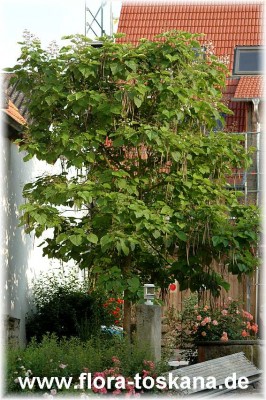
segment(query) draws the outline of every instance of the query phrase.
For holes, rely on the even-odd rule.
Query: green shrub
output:
[[[97,292],[89,292],[85,283],[81,283],[78,279],[73,276],[67,277],[60,275],[54,275],[50,276],[43,276],[35,285],[33,289],[35,310],[28,316],[26,325],[27,339],[28,341],[35,337],[39,342],[45,333],[54,333],[60,338],[65,337],[69,338],[73,336],[85,340],[92,336],[99,333],[102,325],[111,325],[114,321],[114,317],[103,306],[107,298],[105,295]]]
[[[66,338],[60,340],[54,335],[45,335],[40,343],[33,339],[25,349],[8,349],[7,354],[7,392],[17,392],[21,391],[20,387],[17,381],[18,376],[25,377],[25,376],[52,377],[73,377],[73,384],[78,381],[79,376],[83,371],[94,373],[108,369],[113,368],[113,357],[118,358],[120,362],[119,368],[122,375],[126,377],[133,376],[145,368],[144,360],[152,360],[148,350],[129,342],[126,338],[116,338],[106,339],[96,338],[86,341],[82,341],[77,338],[66,339]],[[159,370],[160,365],[157,369],[157,374]],[[34,391],[41,391],[35,388]],[[42,391],[47,393],[47,390]]]

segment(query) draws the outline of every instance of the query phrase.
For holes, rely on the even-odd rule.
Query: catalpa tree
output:
[[[240,205],[237,192],[228,189],[226,178],[232,168],[246,168],[251,158],[243,151],[243,136],[216,131],[217,121],[221,121],[221,114],[230,112],[223,103],[221,91],[225,83],[225,68],[214,56],[205,57],[195,34],[174,31],[157,36],[154,41],[141,40],[137,46],[116,43],[106,38],[102,38],[102,46],[95,48],[87,37],[79,36],[66,37],[70,43],[54,54],[43,49],[37,39],[22,43],[22,52],[18,63],[12,70],[19,88],[25,94],[30,119],[19,142],[21,150],[27,151],[26,161],[35,156],[51,164],[62,162],[62,171],[58,174],[43,176],[24,186],[24,196],[27,201],[22,207],[21,223],[26,225],[27,232],[35,231],[38,237],[51,227],[53,234],[44,240],[43,254],[67,262],[72,259],[81,268],[89,269],[92,282],[110,292],[124,294],[124,328],[129,331],[131,301],[136,299],[144,282],[154,283],[164,289],[175,279],[179,282],[181,290],[189,288],[195,292],[204,286],[217,296],[222,287],[228,289],[228,284],[213,266],[216,262],[227,266],[228,270],[237,275],[251,273],[258,263],[253,249],[257,240],[258,217],[256,207]]]

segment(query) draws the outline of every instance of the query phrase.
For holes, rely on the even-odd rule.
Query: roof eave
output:
[[[250,98],[244,97],[246,98],[231,98],[231,101],[238,102],[251,102],[255,99],[264,100],[263,98],[257,97],[248,97]]]
[[[22,132],[23,128],[24,125],[15,120],[2,109],[1,112],[1,119],[3,122],[5,124],[13,129],[17,132],[16,135],[17,139],[18,138],[22,136]]]

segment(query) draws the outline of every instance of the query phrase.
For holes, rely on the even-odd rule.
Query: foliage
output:
[[[137,372],[141,373],[149,368],[143,364],[144,360],[150,360],[150,355],[147,349],[142,348],[132,343],[125,339],[115,340],[116,338],[105,340],[93,339],[83,342],[76,338],[58,340],[55,335],[46,335],[40,344],[33,340],[25,349],[9,348],[7,354],[7,392],[17,392],[21,391],[17,380],[19,376],[23,377],[27,376],[31,377],[36,376],[49,378],[53,376],[62,377],[73,377],[71,387],[68,391],[78,393],[72,387],[79,382],[78,377],[83,372],[90,372],[94,374],[100,371],[107,371],[117,366],[117,360],[119,360],[119,372],[125,377],[133,377]],[[154,373],[158,373],[166,368],[163,364],[158,364],[154,369]],[[38,392],[38,388],[36,387],[31,391]],[[42,392],[48,392],[45,387]],[[152,360],[148,362],[153,366]],[[52,389],[56,389],[54,385]]]
[[[92,335],[99,334],[101,330],[101,325],[111,325],[116,321],[116,316],[112,315],[104,306],[105,302],[108,300],[104,294],[99,292],[88,291],[86,283],[79,281],[74,275],[66,276],[58,274],[49,275],[45,274],[35,283],[33,290],[35,309],[31,315],[27,318],[26,330],[28,340],[34,337],[40,342],[43,336],[48,332],[56,334],[59,338],[75,336],[84,340],[88,338]]]
[[[150,389],[146,389],[142,384],[143,379],[148,377],[154,380],[156,379],[157,375],[156,367],[154,362],[148,360],[144,360],[142,365],[142,369],[138,373],[140,377],[139,385],[135,386],[134,382],[132,377],[125,377],[122,371],[121,362],[117,356],[112,358],[113,363],[112,367],[101,372],[94,373],[93,378],[102,377],[107,381],[108,377],[119,377],[124,376],[125,380],[125,388],[119,389],[115,387],[115,382],[112,382],[112,387],[108,388],[107,384],[102,388],[93,387],[92,390],[94,393],[103,394],[109,394],[131,396],[143,394],[148,391],[149,393],[159,391],[155,386]]]
[[[233,300],[229,297],[228,302],[223,308],[219,307],[213,310],[207,305],[201,307],[197,307],[194,311],[194,320],[191,327],[194,340],[201,341],[212,340],[210,341],[219,340],[225,342],[229,340],[246,339],[255,339],[258,331],[258,325],[253,320],[253,316],[248,312],[242,309],[241,303]]]
[[[47,300],[56,297],[58,291],[65,291],[69,293],[84,292],[82,293],[88,292],[88,284],[86,280],[80,279],[75,271],[69,270],[63,271],[59,269],[53,271],[39,273],[38,279],[34,280],[32,286],[32,292],[34,303],[37,308],[42,308],[47,302]]]
[[[229,296],[227,303],[222,306],[217,304],[211,307],[207,304],[203,305],[198,305],[198,300],[196,295],[192,295],[184,301],[182,312],[178,312],[171,308],[167,315],[167,322],[170,327],[169,335],[174,337],[174,346],[182,349],[193,348],[198,341],[224,341],[242,339],[252,339],[257,338],[258,326],[253,320],[253,316],[242,308],[241,302],[233,300]]]
[[[182,304],[182,311],[177,311],[174,307],[170,307],[167,311],[165,321],[169,328],[168,332],[166,333],[165,338],[167,345],[172,349],[177,348],[184,351],[185,359],[192,363],[196,362],[197,358],[197,352],[196,347],[194,342],[194,338],[191,334],[191,326],[193,322],[195,306],[198,302],[198,296],[195,294],[191,294],[189,297],[185,298]]]
[[[114,322],[115,325],[121,325],[122,317],[122,309],[123,299],[109,298],[103,305],[109,315],[111,314],[115,319]]]
[[[251,159],[243,150],[243,136],[216,131],[217,121],[222,121],[220,113],[231,113],[223,103],[221,91],[225,83],[226,68],[213,56],[204,57],[196,34],[172,31],[156,37],[153,42],[143,39],[137,46],[115,43],[110,39],[102,38],[103,46],[95,49],[88,38],[81,36],[66,37],[70,42],[55,55],[43,49],[37,40],[23,42],[19,62],[12,70],[17,87],[25,93],[31,123],[25,129],[23,137],[19,142],[21,150],[26,151],[25,161],[35,156],[51,164],[62,165],[62,173],[43,176],[25,185],[23,193],[27,202],[22,207],[21,225],[26,225],[26,232],[34,231],[38,237],[49,228],[53,234],[44,240],[43,254],[68,262],[72,258],[80,268],[88,268],[100,287],[118,293],[124,292],[126,300],[135,300],[140,296],[142,283],[149,281],[165,289],[176,278],[182,290],[189,288],[195,292],[203,286],[218,297],[221,287],[229,288],[223,277],[212,269],[211,262],[216,261],[227,266],[236,275],[251,273],[258,263],[253,250],[257,243],[258,217],[256,207],[239,205],[238,194],[227,189],[226,176],[234,168],[246,168]]]

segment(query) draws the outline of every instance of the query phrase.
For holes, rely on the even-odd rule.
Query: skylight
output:
[[[262,46],[236,46],[234,54],[234,60],[233,75],[255,75],[262,74],[263,72],[262,62],[264,49]]]

